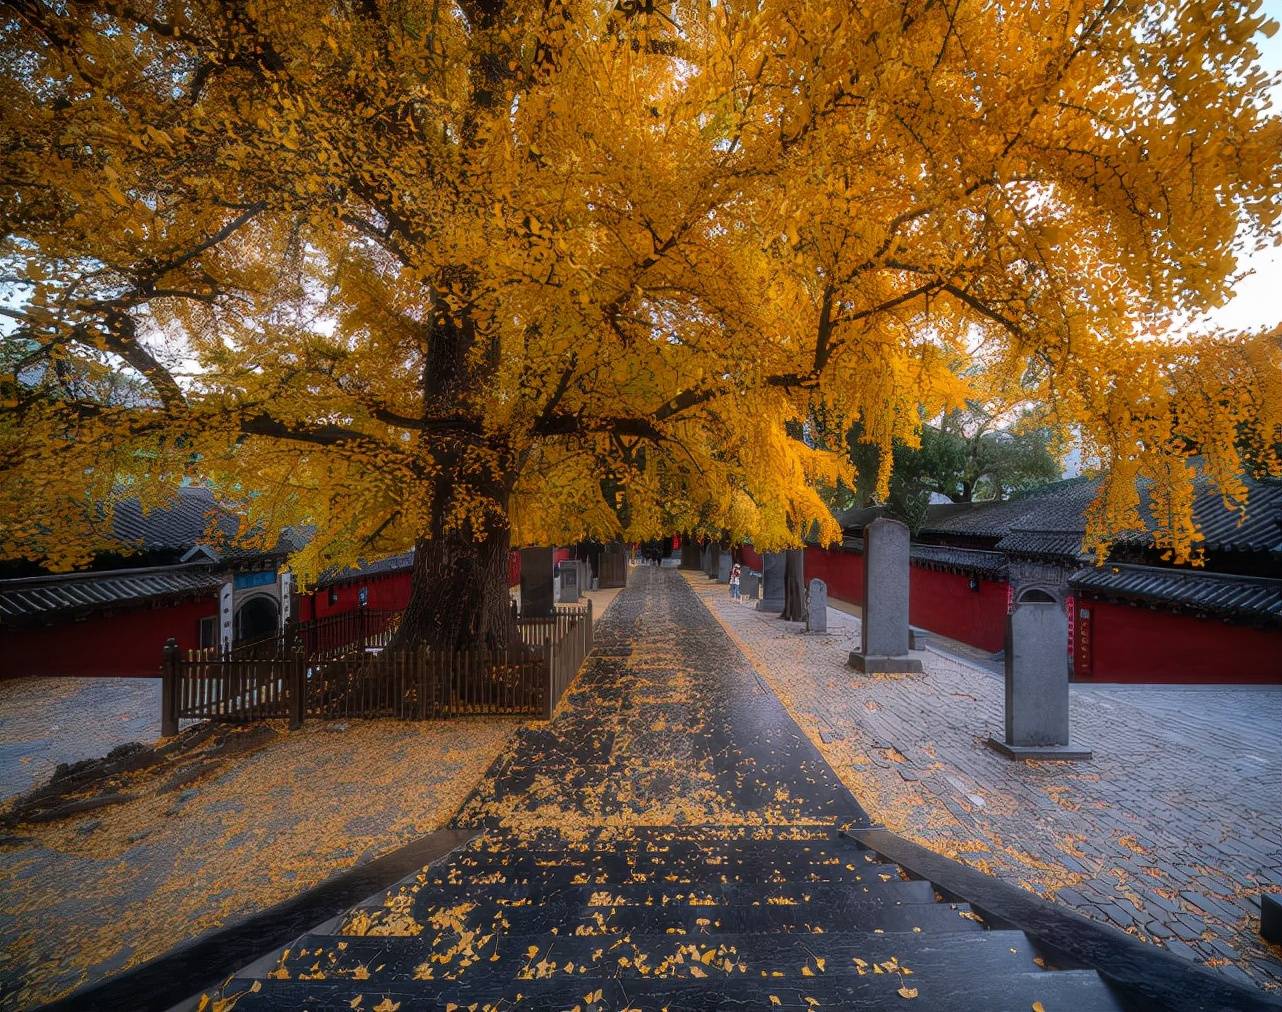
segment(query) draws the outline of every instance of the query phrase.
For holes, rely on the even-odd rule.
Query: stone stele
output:
[[[521,612],[524,617],[548,617],[554,612],[553,571],[553,548],[521,548],[520,590]]]
[[[756,607],[758,611],[782,614],[785,601],[785,554],[781,552],[768,552],[763,555],[763,566],[761,586],[762,596]]]
[[[921,672],[921,661],[909,656],[909,565],[910,535],[907,526],[895,520],[883,517],[870,522],[864,529],[864,606],[861,627],[861,649],[850,653],[849,666],[863,672]]]
[[[1067,617],[1058,602],[1026,602],[1018,605],[1008,618],[1005,665],[1005,740],[989,739],[990,745],[1007,756],[1026,759],[1090,759],[1092,751],[1070,745],[1069,722],[1069,690],[1067,641]]]
[[[807,597],[807,609],[806,628],[808,632],[827,633],[827,589],[826,584],[822,579],[814,578],[809,583]]]

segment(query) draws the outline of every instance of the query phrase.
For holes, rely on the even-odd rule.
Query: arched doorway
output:
[[[1022,591],[1019,597],[1019,603],[1057,603],[1056,598],[1046,591],[1035,588]]]
[[[278,605],[274,598],[264,595],[259,595],[246,600],[238,610],[235,617],[235,639],[238,644],[255,640],[275,634],[278,628],[279,618]]]

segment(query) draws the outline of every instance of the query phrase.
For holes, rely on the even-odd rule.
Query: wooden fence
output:
[[[364,717],[427,719],[466,715],[531,715],[549,718],[592,647],[592,608],[590,600],[585,605],[562,606],[550,617],[517,619],[520,642],[501,653],[479,651],[445,652],[424,648],[387,649],[395,622],[351,640],[343,650],[323,636],[310,641],[315,653],[308,653],[306,637],[295,638],[292,648],[223,654],[211,649],[180,652],[172,639],[165,649],[162,697],[162,735],[176,734],[179,718],[239,722],[288,717],[292,729],[308,718],[333,719]]]
[[[304,623],[291,623],[284,631],[239,644],[230,651],[231,655],[240,658],[288,655],[300,648],[309,659],[344,656],[354,649],[380,648],[387,645],[398,628],[403,613],[398,610],[358,609],[324,617]],[[217,655],[219,647],[205,648],[208,656]]]

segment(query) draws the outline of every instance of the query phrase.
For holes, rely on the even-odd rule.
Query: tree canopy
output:
[[[0,410],[0,548],[58,568],[83,562],[110,529],[91,505],[139,495],[156,504],[184,480],[212,480],[267,537],[288,523],[312,522],[318,535],[295,563],[303,574],[416,543],[513,538],[519,544],[722,529],[774,549],[814,523],[838,535],[816,486],[855,481],[847,454],[793,438],[788,427],[823,409],[885,450],[977,393],[958,365],[1020,385],[1062,425],[1074,423],[1109,475],[1090,518],[1095,539],[1135,524],[1137,474],[1156,479],[1165,534],[1180,556],[1193,544],[1189,454],[1196,450],[1229,498],[1242,499],[1240,445],[1280,473],[1282,366],[1276,320],[1251,333],[1187,333],[1186,320],[1229,297],[1240,254],[1274,239],[1282,202],[1282,123],[1268,109],[1253,36],[1274,30],[1257,2],[1072,0],[1002,3],[872,0],[864,4],[526,0],[117,0],[70,4],[22,0],[2,14],[0,148],[5,369]],[[876,486],[887,490],[891,454],[883,451]]]
[[[898,438],[893,441],[891,480],[885,502],[892,514],[916,530],[933,495],[940,495],[955,503],[1000,499],[1054,481],[1061,476],[1060,449],[1065,436],[1048,428],[1037,408],[1013,406],[1002,400],[983,402],[969,400],[964,408],[957,408],[922,426],[918,445],[913,446]],[[856,424],[844,436],[857,477],[854,489],[842,485],[824,491],[826,501],[837,511],[877,503],[876,478],[880,469],[881,448],[864,440],[862,424]]]

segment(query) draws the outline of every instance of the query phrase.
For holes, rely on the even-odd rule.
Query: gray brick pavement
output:
[[[1071,704],[1074,736],[1096,752],[1089,762],[1012,762],[982,744],[1002,727],[1002,680],[994,671],[932,648],[920,653],[926,671],[919,675],[859,675],[844,664],[858,637],[859,618],[830,608],[828,635],[813,635],[729,599],[726,589],[694,578],[691,583],[875,820],[930,848],[1007,879],[1237,979],[1282,991],[1282,951],[1266,946],[1257,935],[1258,893],[1282,889],[1282,687],[1073,686]]]

